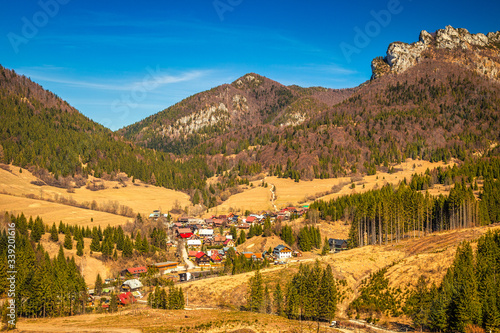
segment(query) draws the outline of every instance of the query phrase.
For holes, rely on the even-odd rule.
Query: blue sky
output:
[[[420,30],[432,32],[448,25],[465,28],[474,33],[500,30],[500,1],[429,1],[403,0],[342,2],[338,1],[251,0],[117,1],[50,0],[32,1],[3,1],[0,13],[0,64],[28,77],[67,101],[88,117],[114,130],[138,121],[198,92],[232,81],[249,72],[254,72],[285,84],[339,88],[357,86],[371,77],[370,62],[375,56],[384,55],[389,43],[394,41],[417,42]]]

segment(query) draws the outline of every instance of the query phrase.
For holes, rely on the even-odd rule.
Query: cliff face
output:
[[[441,29],[432,34],[424,30],[420,34],[419,41],[411,44],[396,42],[390,44],[385,58],[377,58],[372,61],[372,80],[390,73],[397,74],[401,73],[414,66],[423,58],[431,58],[445,60],[450,62],[457,63],[488,77],[495,80],[500,81],[500,31],[495,32],[491,32],[486,35],[481,33],[473,34],[462,28],[456,29],[448,25],[445,29]]]

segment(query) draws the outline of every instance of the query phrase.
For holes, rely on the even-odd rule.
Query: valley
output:
[[[252,72],[186,98],[142,120],[113,131],[88,118],[64,100],[28,78],[0,65],[0,313],[4,327],[14,328],[8,318],[12,315],[17,321],[17,331],[47,332],[226,332],[241,333],[290,331],[375,332],[362,323],[381,325],[383,330],[412,330],[469,333],[499,332],[500,326],[500,250],[500,32],[473,34],[464,29],[449,26],[431,33],[422,31],[415,43],[391,42],[385,56],[373,59],[371,79],[353,88],[338,89],[287,85]],[[335,318],[344,324],[333,328],[328,325]],[[166,77],[165,81],[179,83],[184,80]]]

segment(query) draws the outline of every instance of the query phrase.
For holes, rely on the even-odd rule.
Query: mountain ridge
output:
[[[188,145],[184,151],[176,151],[174,148],[170,149],[171,141],[180,141],[191,140],[190,136],[199,135],[204,139],[211,138],[226,133],[230,130],[241,130],[245,128],[261,125],[287,126],[299,124],[305,120],[309,113],[319,110],[324,110],[348,97],[355,89],[331,89],[318,87],[306,88],[295,86],[288,86],[254,73],[248,73],[228,84],[224,84],[194,95],[185,99],[166,109],[139,122],[121,129],[117,133],[146,147],[177,153],[188,153],[194,145]],[[171,144],[177,148],[179,144]]]

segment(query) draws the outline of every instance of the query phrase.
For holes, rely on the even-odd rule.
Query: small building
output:
[[[123,305],[127,305],[135,303],[135,298],[132,293],[133,292],[127,291],[129,292],[122,293],[118,295],[118,299],[120,304]]]
[[[191,273],[187,272],[185,273],[180,273],[179,276],[179,282],[183,282],[188,281],[192,279],[192,277]]]
[[[292,257],[292,253],[293,251],[288,247],[284,245],[279,245],[273,249],[273,255],[277,258],[279,259],[290,258]]]
[[[331,238],[327,241],[329,241],[330,250],[333,251],[338,251],[347,250],[348,246],[348,245],[346,240],[339,239],[335,239]]]
[[[235,244],[233,240],[231,239],[226,239],[226,240],[223,245],[225,246],[223,247],[235,247]]]
[[[222,259],[218,252],[214,252],[211,256],[210,259],[213,263],[218,264],[220,264],[222,261]]]
[[[248,223],[254,223],[256,221],[256,217],[254,216],[250,216],[246,218],[245,222]]]
[[[246,223],[243,223],[239,225],[238,228],[242,230],[248,230],[250,227],[250,225]]]
[[[184,224],[188,223],[189,219],[189,217],[179,217],[178,220],[179,223]]]
[[[203,229],[199,230],[199,236],[202,237],[212,237],[214,234],[214,230],[212,229]]]
[[[121,271],[120,274],[122,277],[126,277],[127,275],[131,275],[132,277],[137,278],[139,277],[141,273],[146,273],[147,271],[147,267],[143,266],[139,266],[141,267],[128,268]]]
[[[227,237],[218,235],[213,238],[213,244],[216,245],[223,245],[226,240],[226,238]]]
[[[198,252],[195,258],[196,264],[199,266],[206,265],[210,265],[210,259],[206,253],[202,252]]]
[[[188,251],[188,258],[191,259],[195,259],[197,254],[198,254],[199,251]]]
[[[149,218],[153,218],[156,219],[160,217],[161,216],[161,212],[160,210],[156,210],[154,211],[153,212],[153,213],[149,215]]]
[[[131,292],[136,291],[142,289],[143,285],[138,279],[132,279],[124,282],[123,283],[121,287],[122,290]]]
[[[221,219],[214,219],[213,221],[213,225],[216,229],[217,228],[224,226],[225,221]]]
[[[175,272],[177,270],[178,264],[177,262],[168,261],[166,262],[162,262],[151,265],[151,267],[154,267],[159,270],[157,271],[161,274],[166,274],[171,272]]]
[[[261,253],[256,253],[246,252],[242,254],[246,257],[244,258],[250,259],[254,261],[262,261],[263,259],[263,257]]]
[[[185,228],[179,228],[176,230],[177,234],[178,235],[190,233],[193,233],[192,229],[187,227],[183,227]]]
[[[197,239],[191,239],[187,240],[187,246],[190,247],[201,247],[202,243],[201,240]]]

